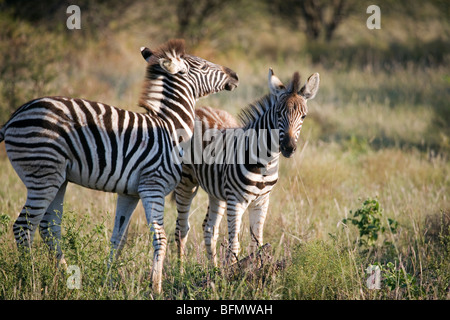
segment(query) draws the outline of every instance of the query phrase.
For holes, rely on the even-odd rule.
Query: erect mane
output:
[[[266,95],[254,102],[250,104],[246,107],[239,113],[238,117],[243,127],[246,128],[250,127],[259,119],[270,109],[274,102],[274,95],[270,94],[266,94]]]
[[[300,79],[300,74],[297,72],[295,72],[293,76],[293,79],[291,83],[291,93],[297,93],[300,89],[300,84],[301,86]]]
[[[156,62],[161,58],[171,58],[180,57],[182,58],[185,54],[185,41],[182,39],[172,39],[170,40],[153,51],[153,54],[151,59],[155,59],[155,63]],[[148,62],[152,64],[152,61]]]

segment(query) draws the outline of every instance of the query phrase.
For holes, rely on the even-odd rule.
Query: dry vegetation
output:
[[[197,103],[225,109],[234,114],[267,91],[267,71],[270,66],[285,81],[298,69],[304,77],[315,71],[321,74],[321,86],[317,97],[309,103],[309,113],[304,125],[297,153],[293,159],[282,159],[279,183],[273,192],[264,237],[271,246],[272,264],[283,261],[283,268],[261,268],[257,274],[242,272],[231,276],[226,270],[208,268],[201,229],[207,201],[205,193],[201,191],[194,201],[185,274],[179,273],[174,236],[176,214],[174,204],[168,201],[165,219],[166,231],[170,235],[165,267],[162,296],[155,297],[150,293],[151,242],[142,207],[138,207],[132,219],[129,241],[119,264],[108,273],[105,266],[115,207],[115,196],[70,185],[66,194],[63,224],[65,253],[70,264],[81,266],[83,286],[81,290],[69,290],[66,285],[67,275],[56,271],[45,248],[38,238],[30,260],[19,260],[11,229],[12,224],[26,198],[26,190],[10,165],[1,143],[0,150],[0,299],[396,299],[450,299],[450,138],[449,7],[446,1],[417,2],[378,1],[382,14],[382,30],[367,30],[366,2],[358,2],[336,30],[332,40],[307,41],[301,20],[295,29],[276,14],[270,14],[268,1],[233,1],[207,17],[201,27],[202,39],[192,36],[191,52],[231,68],[240,75],[240,86],[232,93],[219,93]],[[11,112],[29,99],[48,94],[82,97],[136,110],[145,64],[139,52],[139,46],[155,47],[178,33],[175,5],[160,1],[124,1],[119,14],[100,0],[83,12],[82,30],[66,30],[66,10],[53,12],[49,21],[30,16],[27,10],[15,13],[5,1],[7,10],[0,12],[0,90],[0,123],[5,122]],[[386,228],[373,245],[359,245],[361,237],[357,226],[342,222],[370,199],[376,198],[382,210],[380,224]],[[381,290],[369,290],[366,286],[368,264],[380,264],[383,278]],[[247,221],[242,231],[243,257],[250,240]],[[388,219],[398,221],[396,233],[388,228]],[[227,232],[223,223],[219,242],[225,245]],[[105,279],[110,276],[116,280],[112,286]]]

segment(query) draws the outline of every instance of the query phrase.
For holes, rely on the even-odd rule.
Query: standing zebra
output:
[[[27,200],[13,227],[17,246],[27,248],[31,246],[37,226],[50,249],[55,251],[58,258],[64,262],[60,244],[62,206],[67,183],[72,182],[93,189],[118,193],[115,221],[111,242],[111,261],[119,254],[126,240],[129,221],[138,201],[142,200],[147,221],[153,232],[154,257],[152,271],[153,288],[157,293],[161,292],[161,275],[167,240],[163,226],[163,215],[165,196],[173,190],[181,178],[182,167],[172,159],[172,151],[180,142],[175,132],[182,129],[189,138],[192,134],[194,119],[194,104],[200,97],[224,90],[233,90],[238,84],[237,75],[231,70],[195,56],[185,54],[184,40],[171,40],[154,51],[141,47],[141,54],[148,63],[144,85],[139,105],[146,109],[147,113],[135,113],[104,104],[87,100],[61,97],[45,97],[28,102],[18,109],[0,131],[0,142],[4,140],[8,156],[13,167],[27,188]]]
[[[298,73],[294,74],[292,82],[287,88],[269,69],[269,84],[270,94],[244,109],[240,116],[243,127],[239,128],[233,117],[224,111],[207,108],[196,109],[196,119],[202,123],[202,133],[212,129],[228,136],[230,128],[243,131],[244,135],[251,130],[258,134],[266,129],[267,139],[259,137],[255,146],[248,142],[243,149],[236,149],[236,144],[227,142],[223,144],[224,153],[229,154],[230,148],[239,158],[239,153],[245,153],[241,163],[222,163],[216,162],[211,164],[201,163],[184,164],[182,180],[174,192],[178,213],[176,228],[176,239],[180,259],[182,259],[189,229],[189,213],[192,200],[196,193],[199,185],[206,191],[209,197],[209,204],[207,214],[203,224],[204,237],[208,255],[213,264],[217,266],[216,247],[219,225],[225,211],[227,211],[229,246],[227,253],[227,261],[231,263],[235,262],[239,249],[239,234],[243,213],[249,208],[250,229],[252,237],[251,250],[263,242],[263,226],[268,209],[270,193],[278,179],[279,153],[288,158],[292,156],[296,149],[296,145],[304,119],[307,113],[307,99],[313,99],[319,89],[319,73],[311,75],[304,86],[300,88],[300,78]],[[277,147],[264,162],[260,154],[269,150],[268,145],[273,143],[275,138]],[[203,142],[203,150],[212,143]],[[255,154],[259,155],[257,161],[252,161]],[[195,140],[198,132],[196,128],[193,139]],[[257,154],[251,150],[256,147]]]

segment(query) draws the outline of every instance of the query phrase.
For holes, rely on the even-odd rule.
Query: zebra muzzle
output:
[[[239,80],[237,74],[232,70],[226,67],[223,67],[223,71],[228,75],[228,80],[225,85],[225,90],[230,91],[234,90],[238,85],[239,84]]]
[[[282,154],[284,157],[288,158],[292,157],[295,152],[297,147],[293,139],[283,139],[283,140],[280,146],[280,150]]]

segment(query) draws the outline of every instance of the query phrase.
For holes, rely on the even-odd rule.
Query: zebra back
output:
[[[238,122],[231,114],[224,110],[212,108],[208,106],[205,106],[195,109],[196,120],[201,121],[203,129],[217,129],[219,130],[231,128],[238,128],[241,126]]]

